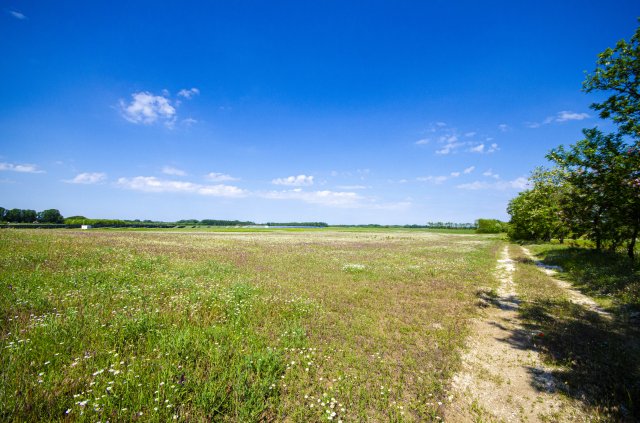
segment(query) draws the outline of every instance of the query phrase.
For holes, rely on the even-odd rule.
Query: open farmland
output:
[[[490,237],[401,230],[349,231],[326,230],[231,232],[58,231],[0,230],[0,337],[0,421],[93,421],[141,419],[147,421],[253,421],[260,420],[319,421],[420,421],[440,418],[448,404],[450,379],[458,367],[469,319],[476,312],[476,289],[497,285],[493,273],[500,242]]]

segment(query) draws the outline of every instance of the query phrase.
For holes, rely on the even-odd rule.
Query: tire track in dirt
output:
[[[562,269],[557,266],[552,266],[546,265],[539,260],[525,247],[521,247],[527,257],[533,261],[539,269],[549,276],[558,286],[567,292],[570,301],[576,304],[583,306],[605,318],[609,319],[613,318],[611,314],[605,311],[591,298],[585,295],[576,289],[568,282],[556,278],[557,272]]]
[[[463,354],[461,371],[453,377],[452,386],[455,400],[450,406],[446,415],[447,420],[457,422],[473,421],[530,422],[553,421],[584,421],[581,411],[558,393],[549,367],[544,365],[539,354],[532,347],[533,334],[524,329],[518,314],[519,301],[513,277],[516,265],[509,255],[509,246],[505,246],[497,263],[496,272],[500,285],[492,301],[497,307],[486,308],[484,315],[472,321],[468,350]]]

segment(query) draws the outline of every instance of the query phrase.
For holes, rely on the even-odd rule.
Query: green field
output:
[[[477,289],[495,287],[493,272],[501,241],[495,237],[416,230],[333,230],[209,231],[27,230],[0,230],[0,421],[169,421],[414,421],[435,420],[442,416],[449,400],[448,387],[466,337],[468,318],[475,315]]]

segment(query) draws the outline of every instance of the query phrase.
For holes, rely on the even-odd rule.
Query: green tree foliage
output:
[[[1,207],[0,208],[0,221],[4,221],[5,219],[5,215],[7,211],[5,208]]]
[[[54,223],[59,224],[64,222],[64,219],[59,210],[55,209],[50,209],[39,212],[37,215],[37,221],[41,223]]]
[[[15,209],[7,210],[4,216],[4,220],[11,223],[31,223],[35,222],[37,218],[37,214],[35,210],[25,209],[26,210],[14,208]]]
[[[621,133],[632,136],[637,140],[640,138],[640,26],[634,34],[629,42],[622,40],[617,43],[615,48],[608,48],[598,55],[596,70],[585,78],[583,85],[584,92],[601,91],[614,92],[603,103],[593,103],[591,107],[598,112],[603,119],[611,118],[618,125]]]
[[[37,221],[37,214],[35,210],[27,209],[23,210],[22,211],[22,222],[27,223],[32,223]]]
[[[563,173],[566,183],[570,185],[574,203],[580,208],[572,213],[579,215],[580,219],[575,228],[582,228],[587,237],[595,241],[598,250],[606,243],[613,249],[626,241],[629,256],[633,258],[636,238],[640,229],[640,152],[638,148],[625,142],[620,134],[604,134],[596,129],[583,130],[586,138],[567,149],[561,146],[551,151],[547,157],[558,165]]]
[[[496,219],[485,219],[481,218],[476,221],[476,233],[499,233],[507,231],[507,224]]]
[[[548,170],[539,168],[534,171],[529,179],[532,188],[522,192],[509,203],[507,210],[511,217],[509,235],[512,239],[531,240],[543,240],[547,241],[554,237],[564,239],[568,232],[567,227],[568,220],[561,205],[568,203],[567,188],[563,182],[561,173],[557,170]]]

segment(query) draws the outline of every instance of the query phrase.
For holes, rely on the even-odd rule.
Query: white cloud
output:
[[[471,132],[469,132],[465,133],[465,137],[472,137],[476,135],[477,133],[473,131]]]
[[[528,188],[528,179],[524,177],[520,177],[510,181],[501,181],[491,182],[475,181],[475,182],[457,185],[456,187],[460,189],[473,190],[483,190],[487,189],[498,190],[506,190],[511,189],[522,190]]]
[[[107,177],[105,173],[97,172],[91,173],[81,173],[77,175],[71,180],[63,180],[67,183],[80,184],[96,184],[104,181]]]
[[[500,124],[499,123],[498,128],[501,132],[506,132],[510,129],[508,125],[506,124]]]
[[[449,142],[440,148],[440,149],[436,150],[436,154],[442,155],[446,155],[451,153],[458,149],[459,148],[465,145],[465,143],[453,142]]]
[[[422,182],[432,182],[436,184],[440,184],[444,182],[450,178],[446,176],[427,176],[425,177],[417,177],[416,180]]]
[[[482,143],[468,149],[467,151],[474,153],[493,153],[499,150],[499,148],[497,143],[492,143],[487,149],[486,144]]]
[[[182,120],[182,122],[183,124],[189,127],[193,125],[194,124],[198,123],[198,120],[197,120],[193,118],[186,118]]]
[[[480,144],[476,146],[469,149],[468,151],[470,152],[483,153],[484,151],[485,146],[484,144]]]
[[[17,11],[10,10],[9,13],[10,14],[15,18],[20,20],[24,20],[28,18],[22,13]]]
[[[569,121],[578,121],[586,119],[590,117],[587,113],[580,113],[569,111],[560,111],[554,116],[549,116],[545,118],[542,122],[525,122],[525,126],[535,129],[541,127],[541,126],[550,124],[554,122],[561,123]]]
[[[458,171],[451,172],[448,176],[435,176],[417,177],[416,180],[422,182],[431,182],[435,184],[440,184],[450,179],[458,178],[463,174],[469,174],[476,168],[473,166],[465,169],[462,172]]]
[[[176,111],[175,107],[171,105],[171,100],[165,95],[154,95],[148,92],[139,92],[131,94],[132,100],[128,105],[120,99],[120,107],[123,117],[130,122],[138,124],[152,124],[158,122],[163,122],[166,126],[171,128],[175,124],[176,116]]]
[[[153,177],[138,176],[131,178],[119,178],[117,184],[124,188],[138,191],[160,193],[166,192],[183,193],[191,193],[205,196],[228,197],[243,197],[248,193],[244,190],[234,186],[220,184],[216,185],[205,185],[189,182],[169,180],[164,180]]]
[[[416,145],[425,145],[430,143],[430,139],[426,138],[424,138],[415,142]]]
[[[492,177],[496,179],[498,179],[501,177],[497,174],[493,173],[494,172],[490,169],[482,173],[483,176]]]
[[[192,89],[183,89],[178,92],[178,96],[183,97],[187,99],[190,99],[195,96],[200,94],[200,93],[199,89],[195,88],[190,88]]]
[[[291,176],[284,178],[278,178],[272,180],[272,184],[278,185],[293,186],[305,186],[312,185],[314,177],[302,174],[295,176]]]
[[[4,162],[0,162],[0,171],[12,171],[22,173],[45,173],[45,171],[39,169],[37,165],[33,164],[17,164]]]
[[[336,188],[343,190],[362,190],[366,189],[371,188],[371,187],[363,185],[341,185],[343,186],[339,186]]]
[[[590,117],[587,113],[579,113],[568,111],[559,111],[555,120],[558,122],[562,122],[574,120],[583,120]]]
[[[375,199],[362,196],[354,192],[344,191],[332,191],[328,190],[314,191],[305,191],[299,187],[291,190],[265,192],[258,194],[263,198],[279,200],[299,200],[311,204],[329,207],[344,208],[356,208],[380,210],[403,210],[411,206],[411,202],[407,201],[392,203],[378,203]]]
[[[162,169],[162,173],[169,175],[176,176],[185,176],[188,174],[184,171],[170,166],[164,166]]]
[[[265,198],[271,199],[292,200],[300,200],[312,204],[316,204],[335,207],[350,208],[360,207],[360,202],[364,198],[355,192],[339,192],[327,190],[319,191],[304,191],[300,188],[295,189],[282,191],[272,191],[261,194]]]
[[[215,172],[211,172],[207,174],[206,173],[205,178],[212,181],[217,182],[236,181],[240,179],[227,174],[219,173]]]

